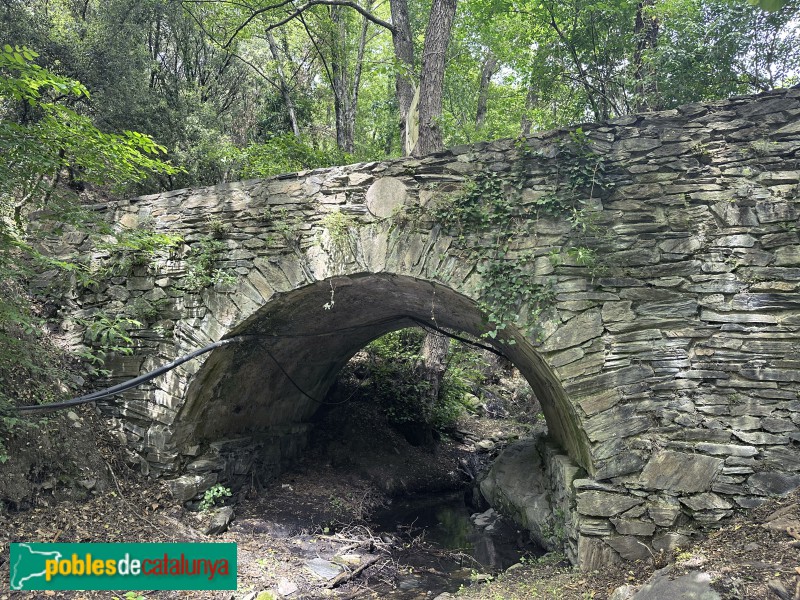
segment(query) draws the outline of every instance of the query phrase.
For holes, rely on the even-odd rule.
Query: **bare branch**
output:
[[[311,0],[296,8],[285,17],[264,27],[263,31],[267,32],[282,26],[295,19],[314,6],[342,6],[350,8],[356,11],[369,21],[394,33],[395,29],[392,24],[376,16],[353,0]],[[235,40],[240,33],[254,20],[262,14],[293,4],[293,0],[282,0],[273,4],[253,10],[251,14],[241,23],[237,27],[225,42],[221,44],[222,49],[227,49]],[[182,4],[203,3],[196,0],[182,0]]]

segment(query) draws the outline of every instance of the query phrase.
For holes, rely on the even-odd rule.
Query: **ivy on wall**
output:
[[[458,245],[467,252],[468,259],[474,262],[481,276],[480,303],[490,329],[485,334],[493,340],[510,324],[516,321],[521,310],[526,309],[534,329],[523,331],[527,334],[542,335],[534,323],[555,299],[551,284],[538,282],[532,277],[533,252],[514,250],[515,241],[535,233],[537,224],[543,218],[565,219],[579,235],[594,228],[588,209],[594,200],[611,188],[603,157],[593,150],[590,137],[579,127],[555,145],[555,152],[534,151],[523,138],[517,142],[517,158],[511,171],[500,173],[483,168],[456,193],[437,202],[429,212],[431,218],[454,236]],[[531,203],[523,204],[523,191],[527,183],[527,166],[531,160],[556,162],[557,171],[551,189]],[[562,263],[561,254],[566,254],[577,264],[591,269],[596,266],[596,253],[586,246],[565,246],[552,249],[550,256],[554,266]],[[515,343],[512,338],[505,343]]]

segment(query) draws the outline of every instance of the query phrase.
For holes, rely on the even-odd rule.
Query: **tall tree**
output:
[[[480,73],[480,78],[475,121],[476,129],[480,129],[485,124],[488,108],[489,87],[491,82],[492,77],[496,71],[498,65],[498,61],[492,50],[488,49],[484,58]]]
[[[396,61],[395,70],[395,91],[399,115],[400,147],[405,150],[408,146],[406,139],[406,132],[409,119],[409,113],[415,93],[413,80],[414,66],[414,46],[412,38],[411,25],[407,0],[390,0],[391,16],[393,26],[392,37]]]
[[[439,121],[442,113],[442,100],[444,80],[446,50],[450,40],[452,26],[457,4],[457,0],[433,0],[425,36],[419,90],[419,137],[412,154],[419,156],[443,150],[443,138]]]

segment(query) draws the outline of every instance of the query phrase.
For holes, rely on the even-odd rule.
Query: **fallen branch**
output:
[[[380,560],[380,555],[374,555],[369,558],[357,568],[349,572],[346,571],[338,575],[326,585],[326,588],[332,589],[356,577],[368,567]]]

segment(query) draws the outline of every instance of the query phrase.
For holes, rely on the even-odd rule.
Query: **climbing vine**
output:
[[[97,244],[97,249],[106,250],[109,254],[108,259],[103,262],[97,271],[97,275],[101,279],[117,276],[127,276],[137,267],[150,266],[159,254],[176,250],[184,241],[180,235],[169,233],[162,233],[154,231],[152,223],[144,222],[136,228],[126,229],[115,235],[114,242],[101,242]]]
[[[210,238],[204,238],[194,244],[186,257],[186,273],[183,283],[184,288],[189,291],[197,292],[209,286],[235,283],[236,279],[231,273],[217,266],[220,255],[227,248],[224,242]]]
[[[513,249],[513,241],[528,235],[540,218],[564,219],[580,234],[594,229],[589,209],[593,200],[611,187],[603,157],[594,150],[586,133],[579,127],[565,139],[542,151],[534,151],[524,139],[517,142],[517,157],[511,170],[504,172],[482,169],[456,193],[435,204],[430,211],[431,218],[453,234],[461,247],[467,251],[469,259],[475,262],[481,277],[480,304],[490,328],[485,335],[493,339],[514,320],[521,309],[526,306],[532,323],[552,304],[555,297],[550,283],[535,282],[530,267],[535,257],[531,251],[523,252]],[[527,164],[532,160],[549,160],[555,163],[557,171],[550,190],[527,203],[523,202],[523,194],[527,181]],[[581,246],[552,249],[550,258],[554,266],[561,263],[560,253],[565,252],[576,264],[592,269],[596,267],[597,258],[594,250]]]

